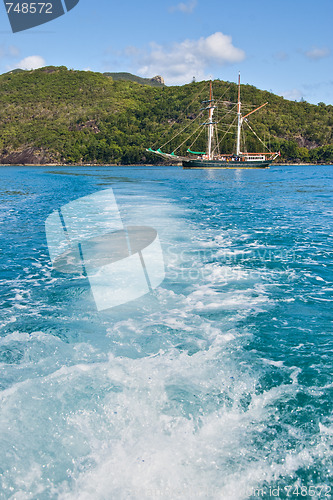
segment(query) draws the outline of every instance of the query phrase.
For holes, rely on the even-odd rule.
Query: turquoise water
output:
[[[0,321],[0,499],[173,499],[332,498],[332,262],[333,168],[329,166],[307,167],[275,167],[265,171],[184,171],[179,168],[126,167],[54,168],[1,167],[0,242],[1,314]],[[155,291],[135,301],[98,314],[86,278],[62,274],[52,269],[47,249],[44,224],[48,215],[69,201],[112,187],[125,224],[153,226],[158,232],[166,264],[166,279]]]

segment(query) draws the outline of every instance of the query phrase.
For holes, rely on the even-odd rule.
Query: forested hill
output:
[[[184,143],[179,152],[183,152],[191,145],[185,138],[195,132],[202,100],[207,99],[207,81],[174,87],[156,87],[129,81],[116,81],[110,76],[92,72],[68,70],[64,67],[47,67],[37,70],[8,73],[0,76],[0,163],[74,163],[129,164],[162,162],[160,158],[146,152],[145,147],[161,147],[163,151],[170,152],[179,144]],[[281,151],[281,161],[325,163],[333,163],[333,106],[322,103],[312,105],[306,102],[294,102],[248,85],[241,85],[242,100],[250,110],[268,101],[269,105],[249,117],[250,125],[273,151]],[[231,82],[214,81],[214,98],[220,100],[227,119],[237,99],[237,86]],[[234,129],[223,128],[221,151],[232,152],[234,145]],[[262,147],[253,134],[248,132],[248,151],[260,151]],[[194,147],[199,151],[206,146],[202,135]],[[177,140],[165,145],[176,134]],[[185,123],[187,127],[186,134],[182,132]]]

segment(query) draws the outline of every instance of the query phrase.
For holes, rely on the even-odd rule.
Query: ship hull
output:
[[[242,162],[234,161],[223,161],[207,160],[195,159],[193,160],[183,160],[182,164],[184,169],[260,169],[269,168],[271,161],[246,161]]]

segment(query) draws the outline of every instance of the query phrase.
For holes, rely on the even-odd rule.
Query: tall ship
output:
[[[163,152],[160,147],[157,149],[148,148],[146,151],[153,153],[178,164],[181,163],[184,169],[227,169],[231,169],[268,168],[273,161],[280,155],[280,152],[272,152],[269,148],[256,133],[248,122],[248,117],[261,109],[269,103],[267,102],[249,112],[244,115],[242,113],[241,93],[240,74],[238,80],[238,98],[236,106],[236,116],[229,126],[226,133],[230,133],[230,129],[234,126],[236,127],[235,147],[233,153],[220,153],[219,128],[221,120],[214,121],[214,111],[218,108],[213,95],[212,81],[209,82],[209,100],[202,101],[203,107],[200,112],[208,112],[208,118],[203,123],[199,124],[198,129],[191,133],[191,137],[198,131],[197,137],[201,134],[202,128],[206,128],[206,151],[193,151],[193,141],[186,151],[186,155],[177,154],[177,150],[184,146],[184,141],[169,153]],[[265,151],[252,153],[246,151],[245,139],[242,142],[242,134],[244,124],[250,129],[265,149]],[[163,147],[167,146],[175,138],[171,138]],[[180,131],[176,135],[180,135]]]

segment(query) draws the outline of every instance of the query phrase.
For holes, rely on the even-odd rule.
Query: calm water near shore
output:
[[[0,167],[0,306],[0,499],[85,499],[104,500],[186,499],[332,498],[332,410],[333,166],[275,166],[267,170],[183,170],[178,167]],[[167,278],[154,292],[108,311],[97,312],[88,281],[84,276],[71,276],[52,269],[45,236],[45,220],[51,212],[76,199],[112,187],[124,225],[151,226],[157,230],[163,250]]]

